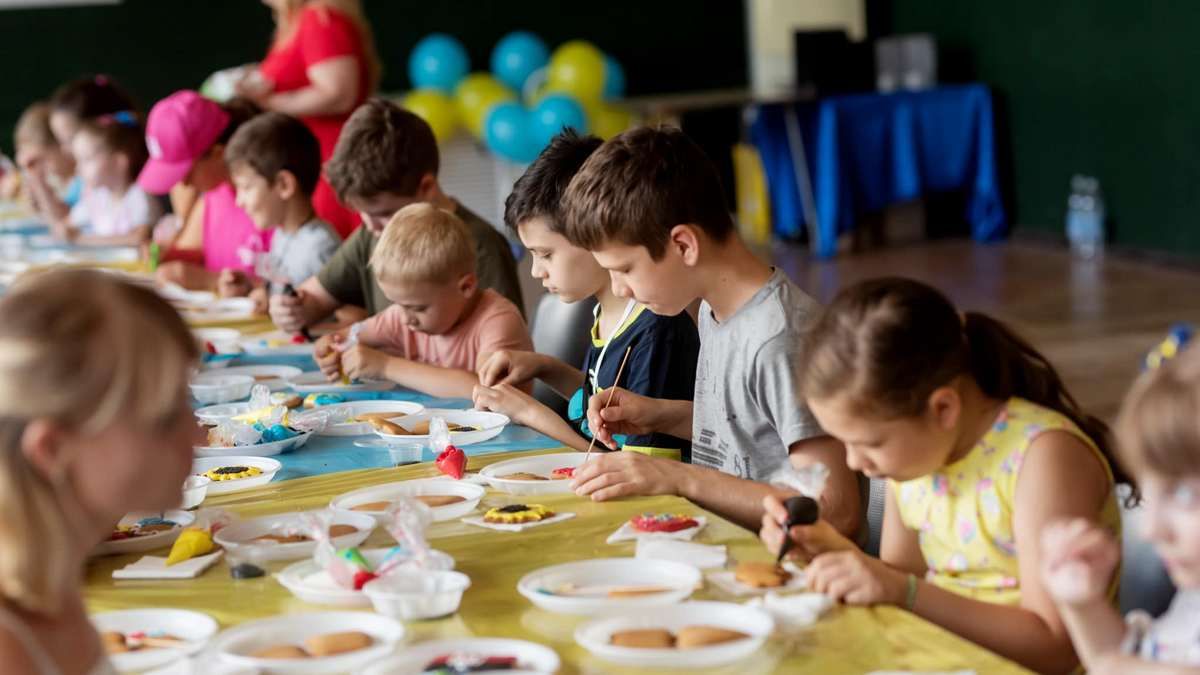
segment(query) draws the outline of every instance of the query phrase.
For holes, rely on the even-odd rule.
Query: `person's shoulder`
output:
[[[523,320],[521,312],[513,302],[503,295],[493,289],[488,288],[480,291],[481,297],[474,310],[474,314],[482,318],[492,318],[507,315],[513,315]]]
[[[322,245],[331,243],[340,244],[342,240],[341,239],[331,224],[319,218],[314,218],[303,225],[300,231],[304,236],[315,244]]]
[[[490,223],[457,200],[455,214],[467,225],[478,244],[482,246],[485,242],[494,243],[499,239],[506,242],[503,233]]]
[[[686,311],[675,315],[662,315],[656,314],[647,308],[642,307],[638,315],[630,327],[634,332],[649,334],[671,333],[677,335],[696,335],[698,330],[696,324]]]
[[[299,13],[297,25],[304,29],[313,27],[322,28],[334,25],[353,25],[352,19],[340,10],[325,3],[305,3]]]

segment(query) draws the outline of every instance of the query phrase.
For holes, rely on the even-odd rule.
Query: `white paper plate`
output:
[[[92,555],[107,555],[140,553],[171,546],[178,537],[181,531],[195,521],[195,516],[187,511],[177,510],[169,510],[164,512],[136,512],[128,514],[119,521],[118,525],[127,526],[133,525],[142,519],[160,516],[179,525],[174,529],[140,537],[114,541],[104,541],[92,550]]]
[[[247,353],[253,355],[293,355],[300,356],[313,354],[314,344],[310,342],[298,343],[292,343],[292,335],[279,331],[273,331],[268,333],[256,334],[243,337],[238,344]]]
[[[505,479],[501,476],[522,472],[545,476],[550,476],[555,469],[568,467],[577,468],[582,465],[586,456],[584,453],[575,452],[519,458],[496,463],[483,468],[479,473],[493,488],[515,495],[570,494],[569,479],[538,481]]]
[[[410,429],[417,424],[430,421],[434,417],[440,417],[449,423],[476,428],[479,431],[459,431],[450,433],[451,443],[459,447],[487,441],[500,434],[510,422],[508,417],[498,413],[470,410],[427,409],[420,413],[390,420],[403,427]],[[429,435],[397,435],[374,430],[377,436],[390,443],[403,444],[428,444]]]
[[[266,551],[265,560],[294,560],[312,556],[315,550],[315,541],[279,544],[251,541],[258,537],[279,531],[278,527],[304,527],[299,513],[288,513],[263,517],[239,522],[221,529],[214,537],[215,542],[227,549],[234,548],[247,544],[257,546]],[[337,549],[359,547],[370,535],[376,527],[376,520],[368,515],[348,512],[336,512],[331,520],[332,524],[353,525],[359,531],[332,539]]]
[[[453,495],[463,497],[465,501],[431,508],[435,522],[458,519],[474,511],[485,493],[485,489],[480,486],[451,479],[432,478],[405,481],[373,486],[352,491],[334,498],[330,505],[334,510],[364,513],[377,519],[382,526],[386,515],[385,511],[355,511],[353,507],[362,504],[391,500],[404,496],[431,495]]]
[[[181,303],[180,313],[185,319],[195,321],[228,321],[254,318],[255,314],[256,304],[253,299],[246,297],[233,297],[216,299],[206,303],[198,303],[192,300],[186,300]]]
[[[330,382],[321,371],[311,371],[291,378],[289,383],[293,390],[300,394],[321,393],[336,393],[382,391],[390,390],[397,386],[393,382],[385,380],[373,380],[347,385],[336,382]]]
[[[269,483],[282,467],[280,462],[271,458],[248,456],[222,456],[224,457],[198,458],[193,459],[192,473],[197,474],[202,474],[213,469],[225,466],[247,466],[259,468],[262,473],[252,477],[223,481],[212,481],[208,488],[207,495],[218,495],[248,489]]]
[[[389,654],[404,637],[405,631],[401,623],[393,619],[366,612],[322,612],[281,616],[244,623],[221,633],[212,641],[210,650],[225,662],[266,672],[283,674],[336,673],[357,672],[367,665]],[[248,655],[258,650],[281,644],[293,644],[300,646],[309,636],[358,630],[374,638],[374,644],[367,648],[330,657],[292,660],[254,658]]]
[[[334,419],[349,419],[359,415],[373,413],[396,413],[393,419],[421,413],[425,409],[422,404],[410,401],[390,400],[376,400],[341,403],[320,407],[330,413],[330,423],[318,435],[341,437],[371,435],[375,430],[369,423],[346,421],[334,423]]]
[[[257,384],[266,385],[273,392],[288,388],[290,379],[304,373],[299,367],[281,365],[251,365],[230,367],[223,369],[223,373],[227,375],[248,375],[255,378]]]
[[[247,456],[266,457],[275,456],[301,447],[308,442],[309,438],[314,434],[306,432],[285,440],[268,443],[262,443],[246,446],[223,447],[207,446],[194,446],[194,453],[196,457],[216,457]]]
[[[241,333],[235,329],[227,328],[194,328],[192,332],[202,352],[206,351],[208,343],[216,349],[218,354],[229,354],[238,353],[242,351],[238,343],[241,338]]]
[[[136,651],[109,655],[112,664],[119,672],[138,672],[166,665],[186,656],[199,652],[218,631],[218,623],[206,614],[186,610],[149,608],[107,612],[91,615],[90,620],[98,632],[145,633],[160,632],[188,641],[178,649],[156,648],[147,648]]]
[[[206,406],[195,410],[194,414],[202,423],[213,426],[218,425],[222,422],[250,411],[251,407],[250,402],[240,402],[236,403],[229,403]]]
[[[438,658],[450,654],[472,654],[484,656],[513,657],[517,659],[518,669],[499,671],[508,674],[554,674],[562,667],[560,659],[554,650],[535,643],[517,640],[494,638],[461,638],[424,642],[407,647],[401,655],[395,656],[375,664],[363,671],[363,675],[419,675],[429,663]]]
[[[291,564],[275,575],[277,581],[299,599],[312,604],[349,607],[371,605],[370,599],[360,590],[347,589],[337,585],[327,572],[321,570],[314,560],[310,559]],[[456,563],[453,557],[440,551],[432,550],[429,559],[422,568],[412,563],[403,564],[397,569],[411,569],[415,571],[424,569],[443,570],[453,570]],[[363,556],[375,569],[381,563],[390,549],[384,548],[360,550]]]
[[[774,628],[774,620],[763,610],[736,604],[712,602],[688,602],[673,606],[650,608],[636,614],[597,619],[581,625],[575,632],[575,641],[597,657],[620,665],[642,667],[703,668],[727,664],[749,656],[759,650]],[[702,625],[734,630],[750,635],[746,639],[691,649],[651,649],[614,646],[610,643],[612,634],[620,630],[662,628],[675,632],[685,627]]]
[[[640,612],[645,608],[677,603],[690,596],[701,583],[702,577],[699,570],[689,565],[661,560],[640,560],[633,558],[605,558],[579,561],[541,568],[522,577],[517,586],[518,592],[539,607],[549,611],[572,614],[594,614],[616,610]],[[646,586],[667,587],[674,590],[649,595],[613,598],[602,595],[595,596],[557,595],[545,592],[560,588],[568,584],[580,589],[595,588],[601,592],[606,588]]]
[[[790,561],[785,561],[782,567],[792,575],[782,586],[767,588],[760,588],[748,585],[736,580],[736,570],[722,570],[708,573],[707,579],[722,590],[731,595],[741,597],[764,595],[769,592],[788,592],[804,590],[808,588],[805,572]]]

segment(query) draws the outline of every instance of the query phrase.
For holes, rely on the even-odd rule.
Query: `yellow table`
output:
[[[598,504],[570,495],[539,496],[536,500],[559,512],[576,512],[573,520],[517,533],[486,530],[455,521],[434,524],[428,532],[434,547],[453,556],[472,582],[458,613],[449,618],[405,624],[415,640],[459,636],[509,637],[542,643],[556,650],[564,662],[563,673],[639,673],[596,659],[573,641],[573,631],[585,618],[548,613],[533,606],[515,590],[520,576],[545,565],[598,557],[632,556],[634,543],[607,545],[604,539],[628,518],[645,511],[704,513],[709,522],[696,541],[726,545],[733,559],[769,558],[754,535],[677,497],[638,498]],[[900,609],[839,608],[812,628],[794,636],[773,638],[758,655],[712,673],[862,673],[877,669],[947,670],[972,668],[981,673],[1025,673],[1021,668]],[[189,608],[212,614],[224,627],[259,617],[326,609],[299,601],[269,576],[253,580],[231,580],[224,562],[192,581],[113,581],[111,571],[133,561],[137,555],[94,560],[88,568],[86,598],[92,612],[152,606]],[[244,517],[324,507],[338,494],[369,485],[437,475],[437,469],[428,463],[395,469],[372,469],[293,480],[208,499],[204,507],[222,507]],[[514,497],[489,490],[481,506],[489,507],[518,501]],[[471,470],[518,455],[504,454],[470,458]],[[390,537],[379,529],[363,547],[390,546]],[[693,597],[700,599],[723,599],[708,587]],[[275,571],[289,563],[273,563],[270,568]]]

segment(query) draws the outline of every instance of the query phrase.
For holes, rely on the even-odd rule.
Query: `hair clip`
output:
[[[102,125],[117,124],[121,126],[132,128],[137,126],[138,122],[136,114],[129,110],[124,110],[113,113],[104,115],[97,118],[97,121]]]
[[[1171,327],[1166,338],[1146,355],[1142,369],[1147,370],[1156,369],[1166,361],[1175,357],[1188,345],[1192,338],[1194,331],[1190,324],[1180,323]]]

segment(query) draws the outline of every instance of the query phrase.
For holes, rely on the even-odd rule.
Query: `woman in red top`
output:
[[[378,84],[381,70],[372,35],[359,0],[264,0],[274,13],[277,29],[272,47],[259,66],[261,81],[251,78],[240,87],[240,93],[253,99],[264,108],[297,117],[310,129],[319,141],[323,162],[331,156],[343,125],[353,110],[369,97]],[[345,239],[360,223],[358,214],[340,204],[323,176],[313,196],[315,209],[318,215],[333,225]]]

